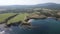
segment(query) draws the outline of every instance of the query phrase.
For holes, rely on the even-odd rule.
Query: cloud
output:
[[[19,5],[29,5],[38,4],[45,3],[49,2],[60,3],[60,0],[0,0],[0,5],[16,5],[14,4]]]

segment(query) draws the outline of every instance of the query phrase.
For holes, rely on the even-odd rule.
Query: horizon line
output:
[[[1,6],[5,6],[16,5],[21,5],[19,4],[11,4],[9,5],[0,5]],[[36,4],[30,4],[33,5],[43,4],[47,4],[45,3],[40,3]],[[60,4],[60,3],[48,2],[46,3],[49,3]],[[25,4],[20,4],[23,5],[27,5]]]

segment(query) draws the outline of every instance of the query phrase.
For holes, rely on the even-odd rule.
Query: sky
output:
[[[0,0],[0,5],[32,5],[44,3],[49,3],[47,2],[51,3],[49,2],[58,3],[60,4],[60,0]]]

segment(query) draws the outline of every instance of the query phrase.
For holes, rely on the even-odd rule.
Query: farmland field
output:
[[[5,14],[0,14],[0,23],[4,21],[6,21],[4,20],[11,16],[15,15],[17,13],[3,13]]]
[[[14,22],[23,21],[28,14],[29,13],[24,13],[22,14],[21,12],[20,14],[8,21],[7,24],[14,23]]]

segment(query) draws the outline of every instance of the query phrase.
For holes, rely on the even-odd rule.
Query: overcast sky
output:
[[[60,0],[0,0],[0,5],[31,5],[38,4],[51,2],[56,3],[60,3]]]

